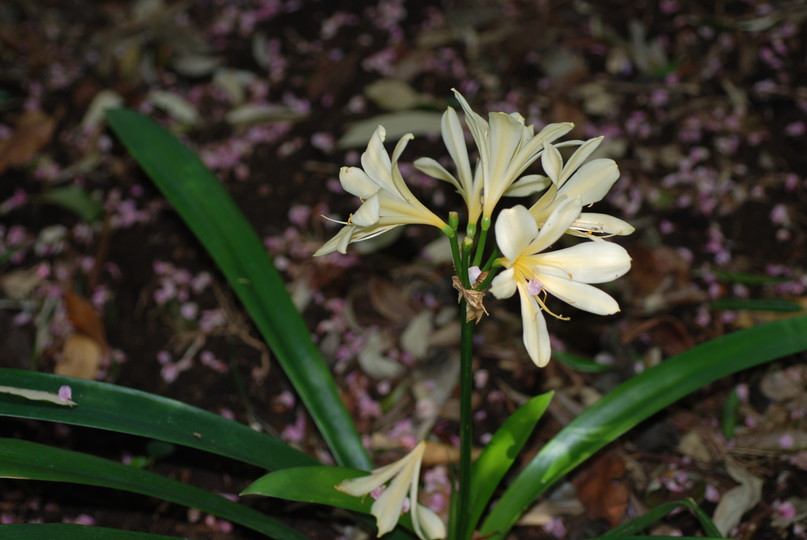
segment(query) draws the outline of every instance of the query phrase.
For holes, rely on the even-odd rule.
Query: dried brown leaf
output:
[[[95,341],[104,353],[107,345],[103,323],[92,304],[85,298],[71,291],[64,292],[64,299],[67,310],[68,317],[76,332],[81,334]]]
[[[94,378],[99,368],[104,353],[103,349],[96,340],[80,333],[76,333],[67,338],[64,344],[62,352],[62,357],[56,365],[54,371],[57,375],[61,375],[91,380]]]
[[[22,167],[28,164],[40,150],[50,144],[56,125],[56,120],[41,111],[30,111],[25,113],[18,119],[11,137],[0,142],[0,175],[10,167]]]
[[[589,516],[594,519],[604,519],[613,527],[619,523],[626,510],[630,494],[628,488],[623,481],[626,471],[626,465],[623,459],[615,452],[610,452],[599,458],[575,478],[573,482],[578,490],[577,497],[586,509]]]

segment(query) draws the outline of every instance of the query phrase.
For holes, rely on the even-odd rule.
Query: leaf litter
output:
[[[611,367],[601,374],[580,373],[556,361],[537,372],[518,347],[519,321],[502,302],[485,303],[492,316],[479,322],[474,401],[479,445],[525,397],[553,388],[560,396],[523,455],[522,465],[550,435],[619,381],[697,343],[789,313],[759,311],[765,305],[738,301],[784,299],[804,307],[807,162],[800,145],[805,129],[804,7],[731,2],[719,14],[696,2],[677,0],[646,7],[554,2],[545,5],[490,1],[472,7],[437,1],[415,4],[387,0],[348,12],[324,3],[245,1],[239,5],[146,0],[105,2],[98,10],[77,15],[52,2],[9,2],[0,9],[0,83],[0,279],[3,283],[1,322],[27,338],[35,355],[28,367],[52,371],[78,357],[78,373],[175,397],[286,436],[316,456],[328,456],[297,401],[275,399],[291,390],[240,310],[222,295],[223,281],[153,189],[103,129],[101,110],[123,104],[155,117],[188,141],[220,177],[262,236],[331,364],[372,451],[392,460],[426,432],[434,433],[435,465],[425,490],[434,509],[446,511],[452,446],[456,440],[455,359],[456,298],[445,262],[425,263],[431,237],[415,229],[368,246],[374,256],[309,258],[329,232],[319,215],[344,215],[348,205],[334,188],[340,165],[357,163],[360,134],[392,119],[387,129],[418,134],[404,158],[430,154],[451,87],[460,88],[482,110],[522,111],[533,123],[574,120],[578,137],[608,134],[602,153],[619,160],[623,175],[608,203],[640,231],[627,245],[635,268],[614,292],[626,307],[619,317],[602,323],[578,313],[553,336],[556,348]],[[519,538],[590,536],[662,502],[693,496],[734,537],[803,538],[807,471],[804,357],[764,366],[717,383],[652,419],[590,463],[538,505],[514,534]],[[54,503],[58,519],[79,521],[91,510],[97,523],[117,524],[121,516],[108,509],[75,506],[69,499],[4,490],[3,519],[23,522],[37,505]],[[231,538],[227,525],[192,515],[165,520],[158,532]],[[429,179],[417,177],[417,189],[433,207],[448,211],[457,199]],[[210,466],[165,463],[179,473],[233,493],[239,489],[207,474]],[[727,395],[734,390],[739,398],[734,438],[726,440],[719,425]],[[669,516],[656,532],[696,534],[697,523],[684,512]],[[42,207],[37,200],[68,186],[80,204]],[[0,361],[18,368],[21,356],[9,347]],[[87,200],[103,207],[103,219],[89,217]],[[234,391],[233,372],[247,381],[243,393]],[[4,435],[19,435],[25,426],[4,426]],[[734,308],[715,310],[713,302],[727,300]]]

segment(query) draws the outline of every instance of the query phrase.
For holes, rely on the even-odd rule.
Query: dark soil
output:
[[[451,102],[451,88],[459,88],[478,111],[518,111],[534,124],[573,120],[576,139],[607,135],[602,152],[617,161],[623,176],[596,210],[630,220],[637,232],[620,240],[634,257],[631,274],[604,288],[621,302],[622,313],[606,318],[577,312],[569,323],[550,321],[556,349],[614,364],[607,374],[583,374],[554,359],[546,369],[535,368],[522,348],[518,301],[493,301],[479,329],[475,434],[481,444],[526,397],[554,388],[560,397],[523,452],[523,463],[591,400],[639,371],[707,340],[791,313],[741,309],[725,301],[774,299],[805,309],[807,155],[803,152],[807,107],[805,2],[723,1],[713,5],[689,0],[652,2],[382,1],[362,7],[345,1],[132,2],[109,0],[99,3],[9,0],[0,11],[0,366],[53,372],[63,359],[65,342],[83,324],[67,311],[63,294],[69,290],[95,305],[109,349],[95,378],[181,400],[283,437],[321,460],[328,453],[285,378],[209,257],[102,122],[88,123],[86,115],[102,91],[115,92],[122,105],[143,111],[175,131],[208,162],[265,243],[296,295],[309,294],[303,314],[330,362],[361,433],[376,436],[371,447],[379,465],[406,446],[404,441],[431,420],[433,442],[455,443],[456,398],[448,391],[433,419],[417,415],[424,402],[412,389],[423,381],[456,382],[442,374],[459,348],[455,339],[434,347],[401,378],[382,382],[361,371],[356,358],[366,332],[389,335],[388,356],[405,357],[397,338],[416,314],[456,306],[450,265],[423,255],[437,232],[408,226],[396,242],[372,253],[311,259],[311,254],[337,230],[319,216],[345,217],[356,208],[356,199],[335,188],[340,166],[357,163],[361,147],[341,148],[337,142],[355,123],[389,111],[366,93],[369,85],[386,77],[406,82],[419,96],[415,109],[442,112]],[[803,354],[738,374],[698,392],[648,420],[583,466],[568,484],[587,500],[575,512],[557,511],[550,524],[516,527],[511,538],[592,537],[663,502],[692,496],[710,516],[720,496],[738,484],[728,473],[729,463],[765,480],[761,496],[731,533],[733,537],[761,539],[807,538],[807,524],[786,520],[792,505],[807,505],[803,490],[807,477],[807,371]],[[192,538],[260,538],[256,533],[156,499],[89,487],[5,479],[0,481],[0,523],[76,522]],[[149,440],[81,428],[3,418],[0,434],[85,452],[118,461],[147,456]],[[216,492],[236,494],[265,471],[192,450],[174,447],[169,455],[148,463],[149,470]],[[351,517],[331,510],[256,498],[246,501],[314,538],[351,538]],[[445,185],[413,173],[415,194],[442,216],[460,201]],[[104,208],[97,220],[47,198],[64,186],[76,186]],[[237,91],[244,103],[275,106],[282,115],[234,124],[226,115],[238,107]],[[726,441],[720,423],[727,396],[736,389],[742,397],[736,438]],[[654,528],[655,534],[701,534],[695,517],[679,511]],[[401,160],[447,155],[438,137],[417,136]],[[200,116],[184,122],[180,105],[156,105],[155,90],[180,98]],[[690,433],[711,453],[709,462],[692,456]],[[783,376],[796,385],[787,399],[775,394]],[[9,278],[37,273],[29,288]],[[410,385],[392,400],[389,387]],[[343,299],[351,307],[353,320],[346,322]],[[221,316],[219,324],[206,325],[205,316]],[[578,500],[556,491],[555,500]]]

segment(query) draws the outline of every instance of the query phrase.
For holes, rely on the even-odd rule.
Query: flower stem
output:
[[[488,232],[488,228],[484,228],[484,222],[479,238],[472,266],[479,266],[481,262],[486,242]]]
[[[469,533],[466,529],[470,525],[470,492],[472,436],[472,414],[471,399],[473,379],[472,368],[473,335],[474,325],[473,318],[470,322],[466,321],[466,314],[467,306],[464,299],[460,305],[461,335],[460,397],[460,450],[458,503],[453,535],[456,540],[464,540],[469,537]]]

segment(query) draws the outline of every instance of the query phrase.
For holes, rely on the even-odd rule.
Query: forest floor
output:
[[[400,163],[416,194],[441,216],[459,206],[451,187],[419,174],[410,164],[418,157],[448,158],[438,132],[440,116],[458,88],[478,113],[518,112],[539,128],[551,122],[574,121],[573,139],[607,136],[596,156],[616,159],[622,175],[597,209],[630,221],[636,233],[616,240],[632,255],[632,271],[605,287],[623,308],[616,316],[600,317],[571,309],[571,321],[549,321],[556,356],[546,368],[536,368],[523,349],[517,300],[486,300],[490,315],[479,324],[475,364],[475,435],[480,446],[525,398],[555,389],[554,403],[519,461],[523,465],[557,431],[609,389],[639,372],[710,339],[807,310],[807,62],[807,2],[746,0],[653,2],[382,0],[364,5],[340,0],[139,1],[6,0],[0,11],[0,366],[83,376],[168,396],[267,431],[324,460],[328,452],[285,377],[210,258],[105,125],[102,109],[122,105],[147,114],[180,135],[219,177],[271,253],[332,369],[351,413],[379,465],[428,435],[433,443],[456,443],[458,327],[450,261],[439,253],[437,230],[408,226],[388,243],[314,259],[311,254],[338,230],[321,215],[345,219],[357,204],[338,184],[339,167],[356,164],[380,115],[392,115],[387,141],[415,132]],[[807,365],[803,354],[737,373],[693,394],[652,417],[579,468],[512,532],[514,539],[590,538],[663,502],[691,497],[708,513],[737,485],[754,486],[729,510],[738,514],[731,537],[762,539],[807,538]],[[258,538],[246,529],[154,499],[77,486],[1,480],[0,522],[64,521],[199,538]],[[3,419],[0,433],[129,462],[148,455],[148,441],[73,427]],[[181,448],[151,464],[151,469],[218,492],[236,494],[263,471]],[[252,503],[315,538],[359,538],[346,517],[273,500]],[[427,463],[423,503],[445,514],[451,463]],[[701,531],[695,516],[681,511],[659,523],[653,533],[695,535]],[[575,369],[568,358],[608,365],[602,374]],[[428,319],[414,344],[405,330]]]

